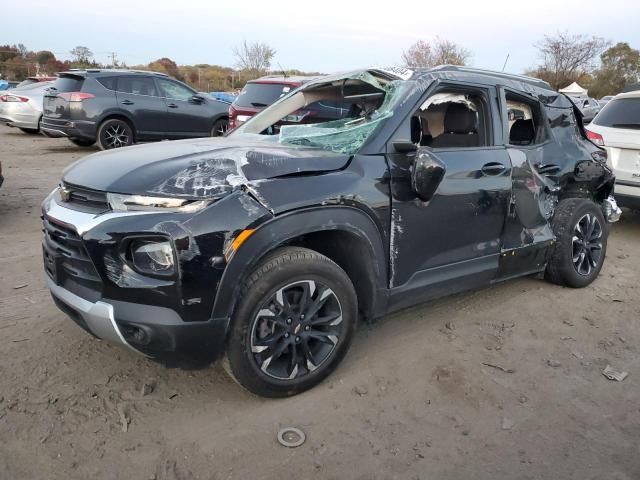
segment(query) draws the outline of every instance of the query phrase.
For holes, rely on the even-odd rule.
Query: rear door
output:
[[[211,110],[207,107],[206,98],[201,101],[195,99],[196,92],[181,83],[165,78],[155,78],[164,99],[168,114],[168,121],[165,127],[167,132],[170,136],[175,138],[188,137],[210,136],[214,120],[211,114]]]
[[[553,211],[553,198],[550,192],[555,189],[565,154],[553,140],[547,125],[552,123],[545,116],[544,108],[535,97],[504,87],[498,87],[502,114],[503,135],[512,168],[512,190],[509,205],[509,210],[502,238],[502,253],[499,277],[505,278],[539,270],[544,261],[545,250],[554,237],[549,221]],[[517,118],[513,118],[507,113],[512,110],[518,110],[522,114]]]
[[[640,187],[640,97],[623,97],[613,99],[606,105],[588,128],[602,135],[608,155],[608,162],[614,170],[616,177],[616,192],[623,193],[625,186]]]
[[[153,78],[139,75],[125,75],[117,78],[116,97],[119,109],[127,111],[134,120],[136,132],[138,139],[153,138],[164,138],[163,131],[168,119],[167,110],[164,100],[160,95]]]

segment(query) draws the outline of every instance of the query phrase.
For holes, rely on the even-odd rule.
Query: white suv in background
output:
[[[594,119],[586,128],[588,138],[596,144],[606,148],[608,156],[608,165],[613,168],[616,177],[615,196],[617,201],[622,205],[636,208],[640,208],[640,90],[627,93],[619,94],[606,104]]]

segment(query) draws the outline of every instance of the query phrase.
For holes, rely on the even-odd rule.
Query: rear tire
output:
[[[39,128],[34,129],[30,128],[19,128],[21,131],[27,134],[32,134],[30,135],[38,134],[39,132]]]
[[[89,147],[95,144],[95,140],[91,140],[78,138],[68,138],[69,141],[74,144],[81,147]]]
[[[608,228],[601,210],[593,201],[582,198],[572,198],[561,201],[557,207],[552,222],[552,226],[557,239],[545,272],[545,278],[552,283],[574,288],[582,288],[593,282],[598,275],[603,265],[605,258],[608,234]]]
[[[97,133],[97,142],[100,149],[105,150],[124,147],[132,145],[134,142],[134,133],[132,127],[125,121],[116,117],[115,119],[106,119],[99,127]]]
[[[268,397],[283,397],[295,395],[317,385],[337,367],[349,348],[357,322],[357,300],[354,288],[347,274],[330,259],[312,250],[296,247],[285,247],[277,250],[260,263],[245,282],[232,321],[227,342],[225,369],[242,386],[257,395]]]
[[[226,119],[220,119],[215,122],[214,123],[211,132],[211,136],[213,137],[217,137],[224,136],[226,133],[228,129],[228,120]]]

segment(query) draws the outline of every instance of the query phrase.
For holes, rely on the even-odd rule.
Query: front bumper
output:
[[[47,285],[54,300],[57,306],[66,313],[83,328],[97,337],[115,344],[127,346],[140,353],[128,344],[115,321],[114,310],[111,304],[101,301],[93,303],[82,298],[54,283],[52,279],[47,277]]]
[[[219,358],[224,351],[225,337],[229,319],[213,319],[206,322],[184,322],[175,311],[161,307],[104,299],[94,302],[88,301],[57,285],[47,276],[47,284],[56,305],[81,327],[93,335],[118,346],[126,346],[137,353],[172,364],[178,364],[194,362],[210,363]]]
[[[90,260],[82,256],[80,245],[94,229],[99,229],[102,223],[122,217],[129,217],[139,225],[153,214],[148,212],[112,212],[98,215],[66,208],[58,204],[54,193],[43,202],[43,214],[45,221],[45,269],[47,273],[47,285],[57,306],[80,326],[93,335],[114,344],[127,347],[139,353],[174,365],[213,362],[223,353],[229,318],[222,318],[185,321],[176,309],[158,305],[146,298],[147,303],[137,303],[142,297],[123,290],[120,301],[112,297],[121,290],[112,286],[110,290],[100,287],[100,281],[108,282],[107,277],[99,280],[96,288],[91,287],[95,281],[87,264]],[[48,230],[54,231],[58,238],[65,236],[75,247],[76,264],[69,264],[68,257],[56,258],[56,244],[50,242]],[[81,278],[71,277],[66,273],[70,268],[81,273]],[[79,286],[78,282],[83,278],[92,280]],[[63,253],[65,245],[61,245]]]

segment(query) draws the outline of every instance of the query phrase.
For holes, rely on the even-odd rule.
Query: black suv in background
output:
[[[63,72],[44,96],[41,130],[45,135],[53,137],[68,137],[70,141],[79,146],[90,146],[97,142],[102,150],[127,146],[140,141],[187,138],[222,135],[226,132],[228,124],[228,105],[196,91],[162,73],[121,70],[79,70]]]

